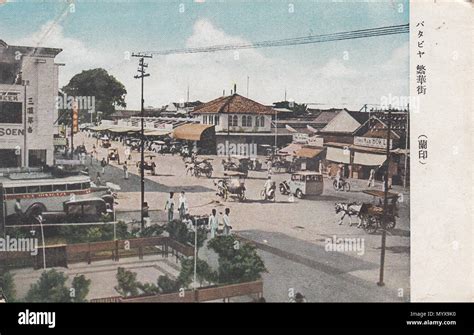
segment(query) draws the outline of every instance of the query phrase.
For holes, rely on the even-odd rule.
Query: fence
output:
[[[134,257],[138,256],[141,260],[145,254],[160,254],[164,257],[168,257],[170,254],[176,258],[177,263],[180,257],[190,257],[194,255],[194,247],[182,244],[168,237],[158,236],[160,237],[137,238],[133,239],[84,243],[50,246],[46,246],[46,267],[61,266],[67,267],[67,264],[82,262],[86,262],[90,264],[94,261],[105,260],[109,259],[117,262],[121,257]],[[40,268],[43,266],[43,250],[40,246],[37,251],[37,255],[33,255],[29,252],[0,252],[0,263],[7,268],[31,267]]]
[[[257,299],[263,296],[263,282],[260,280],[256,281],[211,287],[205,287],[194,290],[185,290],[181,292],[137,297],[110,297],[90,300],[93,302],[111,302],[134,303],[149,303],[172,302],[202,302],[219,300],[230,301],[230,298],[244,296],[251,296]]]

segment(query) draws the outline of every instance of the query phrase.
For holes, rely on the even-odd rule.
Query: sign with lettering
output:
[[[0,127],[0,137],[7,136],[24,136],[24,129],[12,128],[8,128]]]
[[[19,95],[18,93],[6,92],[0,92],[0,101],[13,102],[18,102],[19,100]]]
[[[385,149],[387,145],[387,140],[384,138],[364,137],[355,136],[354,139],[354,145],[356,145],[374,148],[378,148]],[[390,149],[394,148],[393,147],[393,140],[390,140]]]

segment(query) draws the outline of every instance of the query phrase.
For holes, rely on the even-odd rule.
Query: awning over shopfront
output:
[[[214,130],[214,125],[194,124],[185,124],[178,127],[173,130],[173,138],[177,139],[195,141],[201,141],[202,137],[205,132]]]
[[[169,130],[163,130],[165,129],[158,130],[158,129],[156,130],[146,130],[145,132],[145,136],[164,136],[169,134],[173,131]]]
[[[289,144],[289,145],[285,147],[278,151],[281,153],[284,153],[292,155],[297,151],[301,149],[303,146],[302,144],[292,143]]]
[[[110,129],[108,128],[112,128],[112,126],[108,125],[97,125],[99,126],[90,127],[89,129],[93,131],[104,131]]]
[[[295,152],[295,156],[305,158],[314,158],[324,151],[324,149],[322,148],[315,148],[305,147],[307,148],[302,148],[298,150]]]
[[[349,150],[345,150],[341,148],[327,147],[326,160],[332,161],[334,162],[341,163],[350,164],[350,154]]]
[[[139,129],[130,127],[112,127],[109,129],[108,130],[114,133],[124,133],[135,132],[139,131]]]
[[[367,166],[379,166],[383,164],[386,160],[386,155],[377,154],[360,152],[355,152],[354,155],[354,159],[353,163],[356,164]]]

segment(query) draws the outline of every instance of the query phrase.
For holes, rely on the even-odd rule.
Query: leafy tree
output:
[[[84,275],[74,276],[72,283],[72,287],[74,290],[74,295],[71,297],[73,302],[82,302],[86,301],[86,297],[89,292],[89,288],[91,281],[90,279],[86,279]]]
[[[186,224],[179,220],[173,220],[167,224],[166,229],[169,234],[170,238],[171,238],[181,243],[195,246],[194,245],[195,240],[194,231],[188,229]],[[207,230],[203,227],[198,229],[198,236],[197,240],[198,247],[202,247],[207,237]]]
[[[72,286],[72,290],[65,285],[68,278],[64,273],[56,271],[55,269],[51,269],[51,270],[43,272],[37,283],[32,284],[25,298],[25,301],[30,302],[72,302],[83,301],[89,290],[90,280],[86,280],[83,275],[74,278]]]
[[[95,96],[96,111],[102,111],[106,117],[115,111],[115,107],[126,107],[125,98],[127,92],[123,84],[118,81],[115,77],[111,75],[104,69],[100,68],[95,68],[97,69],[86,70],[74,76],[67,85],[61,89],[69,96]]]
[[[253,281],[261,278],[261,274],[267,271],[263,261],[257,253],[256,248],[250,244],[243,244],[238,241],[232,236],[220,236],[213,239],[208,242],[208,247],[216,252],[219,256],[218,283],[236,283]]]
[[[187,244],[188,240],[188,233],[189,233],[185,223],[179,220],[173,220],[167,224],[166,229],[169,235],[169,237],[181,243]]]
[[[15,301],[16,292],[15,288],[13,275],[6,271],[0,271],[0,293],[3,293],[8,302],[12,302]]]
[[[194,272],[194,259],[190,258],[191,259],[183,259],[181,262],[181,270],[179,275],[177,281],[180,287],[189,287],[193,280]],[[201,286],[204,281],[209,283],[217,281],[217,273],[215,273],[206,261],[197,258],[196,269],[196,276]]]
[[[130,296],[137,296],[139,293],[139,288],[140,284],[136,279],[137,274],[133,272],[126,270],[125,268],[119,267],[117,271],[116,277],[118,284],[115,289],[119,294],[125,297]]]
[[[169,277],[165,275],[164,277],[163,275],[158,277],[157,284],[161,293],[169,293],[176,292],[179,290],[180,286],[178,282],[178,281],[170,279]]]
[[[275,108],[284,108],[289,109],[293,111],[295,116],[303,116],[307,114],[307,105],[305,104],[299,104],[295,102],[285,101],[282,101],[274,103]]]

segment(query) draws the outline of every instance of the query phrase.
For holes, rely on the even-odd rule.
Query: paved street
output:
[[[304,294],[309,301],[409,301],[409,195],[404,191],[396,227],[387,237],[384,287],[378,287],[381,237],[379,233],[370,236],[355,226],[349,227],[347,217],[343,225],[338,225],[334,209],[335,202],[373,202],[372,197],[361,192],[366,188],[366,181],[352,180],[352,192],[335,192],[326,178],[323,196],[289,202],[288,197],[277,194],[276,202],[262,202],[259,195],[267,175],[265,171],[250,173],[246,183],[248,199],[244,202],[229,200],[224,203],[215,194],[214,182],[222,175],[221,158],[213,157],[214,176],[210,179],[186,176],[183,161],[179,156],[160,155],[153,158],[157,164],[157,176],[146,175],[146,199],[150,205],[152,221],[165,221],[163,209],[169,191],[179,192],[185,190],[192,214],[209,214],[214,207],[221,213],[228,206],[231,210],[231,218],[234,232],[247,239],[256,242],[268,270],[264,277],[265,296],[268,301],[288,301],[288,290],[293,289]],[[127,220],[139,219],[140,182],[137,167],[129,163],[130,179],[124,181],[122,167],[111,162],[101,180],[119,184],[122,190],[118,194],[117,219]],[[355,238],[364,245],[362,252],[352,251],[326,251],[327,239],[338,238]],[[76,143],[84,142],[89,152],[96,140],[80,134]],[[277,183],[289,177],[288,173],[274,174]],[[96,161],[91,169],[91,176],[95,176],[99,166]],[[113,141],[113,147],[118,147],[120,155],[124,157],[123,147]],[[98,159],[105,157],[106,149],[99,148]],[[133,152],[133,161],[138,160],[139,153]],[[392,192],[403,192],[396,186]],[[381,185],[377,184],[375,188],[381,190]]]

